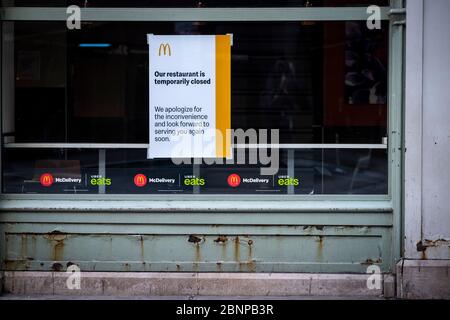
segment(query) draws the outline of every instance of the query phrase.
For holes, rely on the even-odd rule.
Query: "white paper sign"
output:
[[[229,126],[229,121],[224,124],[223,115],[229,114],[229,99],[224,108],[223,101],[216,103],[218,95],[230,95],[228,87],[221,84],[217,88],[216,81],[217,72],[223,74],[221,62],[229,63],[229,52],[225,55],[216,55],[216,45],[223,47],[223,36],[195,35],[170,35],[166,36],[148,35],[149,56],[149,143],[148,158],[215,158],[222,151],[222,146],[217,144],[217,130]],[[229,81],[229,70],[225,74],[225,81]],[[217,107],[222,118],[217,119]],[[224,80],[222,75],[220,81]]]

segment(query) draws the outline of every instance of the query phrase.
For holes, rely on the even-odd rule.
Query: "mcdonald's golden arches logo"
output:
[[[238,174],[232,173],[234,174],[229,175],[227,179],[229,186],[235,188],[239,186],[241,182],[241,178],[240,177]]]
[[[160,57],[161,56],[162,51],[164,56],[168,54],[170,57],[171,55],[171,48],[169,44],[167,43],[161,43],[159,47],[159,49],[158,53]]]
[[[134,184],[138,187],[142,187],[146,185],[147,183],[147,177],[143,174],[136,174],[134,178]]]
[[[42,186],[46,187],[50,187],[53,183],[54,180],[53,177],[50,173],[45,173],[40,176],[40,182]]]

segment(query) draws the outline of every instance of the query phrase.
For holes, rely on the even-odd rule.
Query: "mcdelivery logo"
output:
[[[143,174],[136,174],[134,178],[134,184],[138,187],[144,187],[147,183],[147,177]]]
[[[227,181],[230,187],[231,187],[235,188],[239,186],[241,182],[241,179],[239,175],[237,174],[231,174],[230,176],[229,174]]]
[[[41,185],[45,187],[49,187],[53,184],[54,180],[53,176],[49,173],[45,173],[40,176],[40,181]]]

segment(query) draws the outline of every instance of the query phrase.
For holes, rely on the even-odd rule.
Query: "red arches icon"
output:
[[[41,185],[45,187],[49,187],[53,184],[54,180],[53,176],[49,173],[45,173],[40,176],[40,181]]]
[[[231,187],[235,188],[239,186],[241,182],[241,179],[239,175],[237,174],[231,174],[230,176],[229,174],[227,181],[230,187]]]
[[[144,187],[147,183],[147,177],[143,174],[136,174],[134,178],[134,184],[138,187]]]

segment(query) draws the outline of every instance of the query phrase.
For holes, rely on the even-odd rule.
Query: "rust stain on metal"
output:
[[[188,242],[196,244],[200,243],[205,239],[201,237],[196,235],[189,235]]]
[[[421,254],[421,259],[423,260],[427,260],[428,259],[427,256],[426,251],[422,251]]]
[[[314,226],[303,226],[303,231],[307,231],[305,232],[310,233],[314,231],[315,230],[319,231],[323,231],[325,227],[325,226],[320,225],[316,225]]]
[[[424,242],[424,246],[427,247],[431,247],[446,246],[450,247],[450,241],[445,239],[439,239],[433,240],[425,239]]]
[[[143,261],[145,260],[144,249],[144,240],[142,235],[141,234],[139,240],[140,246],[141,260]]]
[[[202,236],[191,234],[188,238],[188,242],[192,243],[194,246],[194,260],[193,267],[194,271],[199,271],[199,264],[201,261],[201,250],[200,245],[204,242],[206,241],[204,236]]]
[[[370,259],[370,258],[360,264],[363,265],[368,265],[381,264],[383,259],[379,258],[376,260]]]
[[[63,255],[64,251],[64,239],[60,239],[62,240],[52,240],[53,244],[53,253],[52,255],[53,261],[58,261],[62,260]]]
[[[201,260],[201,252],[200,245],[198,244],[196,244],[195,249],[195,260],[196,262],[200,262]]]
[[[247,260],[253,262],[253,240],[249,239],[248,242],[248,256]]]
[[[240,241],[239,236],[236,236],[234,240],[234,259],[235,261],[240,262]]]
[[[57,230],[52,231],[44,235],[44,238],[53,241],[58,241],[63,240],[67,238],[67,234],[65,233],[63,233]]]
[[[200,242],[196,242],[195,245],[195,253],[194,262],[194,271],[199,271],[199,264],[201,261],[201,253]]]
[[[319,261],[323,259],[323,243],[324,241],[323,236],[318,236],[318,241],[317,239],[318,245],[317,250],[317,254],[316,256],[318,261]]]
[[[64,266],[60,263],[53,263],[51,267],[52,270],[57,272],[62,271],[63,267]]]
[[[421,241],[420,241],[416,244],[416,248],[418,252],[421,252],[421,259],[423,260],[427,260],[426,249],[427,251],[427,246]]]
[[[246,271],[251,272],[255,272],[256,268],[256,264],[253,258],[253,245],[254,243],[252,239],[244,239],[250,236],[246,235],[242,237],[236,236],[234,240],[234,260],[238,263],[238,267],[240,272]],[[241,245],[245,245],[247,249],[247,257],[246,261],[241,261]]]
[[[51,232],[44,235],[43,237],[48,240],[52,242],[53,248],[53,253],[52,255],[53,261],[61,261],[63,256],[64,250],[64,241],[69,236],[56,230]]]
[[[421,252],[426,251],[427,247],[426,249],[426,246],[424,246],[422,241],[420,241],[416,244],[416,248],[418,252]]]
[[[226,244],[228,240],[227,236],[223,235],[219,235],[217,239],[214,240],[215,243],[220,244]]]
[[[445,239],[438,239],[434,240],[426,239],[424,241],[420,241],[416,244],[416,248],[418,252],[421,252],[421,259],[423,260],[427,260],[427,248],[443,247],[447,246],[450,250],[450,241]]]

